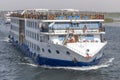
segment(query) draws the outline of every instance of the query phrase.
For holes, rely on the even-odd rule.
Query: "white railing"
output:
[[[67,34],[69,31],[69,33],[78,34],[89,34],[94,33],[92,34],[96,33],[94,34],[101,33],[98,29],[91,30],[89,29],[83,32],[83,30],[49,30],[49,33],[54,33],[58,34],[56,33]]]

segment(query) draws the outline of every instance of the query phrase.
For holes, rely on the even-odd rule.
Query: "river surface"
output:
[[[9,42],[8,44],[8,37],[7,39],[8,33],[8,26],[2,25],[0,25],[0,80],[120,80],[120,24],[112,24],[112,26],[109,24],[105,24],[106,30],[106,37],[108,41],[108,43],[104,51],[104,57],[98,65],[89,67],[72,67],[74,68],[68,67],[56,67],[40,66],[36,65],[27,57],[22,54],[22,52],[13,47]]]

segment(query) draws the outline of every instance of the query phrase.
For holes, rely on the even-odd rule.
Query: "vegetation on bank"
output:
[[[115,21],[111,18],[106,18],[104,19],[105,21],[103,22],[108,23]]]

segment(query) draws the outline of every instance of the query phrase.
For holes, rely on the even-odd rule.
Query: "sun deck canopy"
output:
[[[21,11],[23,10],[13,12],[10,16],[13,17],[28,18],[44,20],[91,20],[92,18],[92,20],[96,19],[96,20],[100,19],[104,19],[104,15],[103,14],[94,12],[95,13],[90,13],[84,12],[84,13],[78,10],[74,9],[62,9],[56,10],[42,9],[28,9],[26,10],[25,10]]]

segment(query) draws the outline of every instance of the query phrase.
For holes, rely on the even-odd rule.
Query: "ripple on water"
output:
[[[120,27],[115,27],[117,28],[111,27],[106,27],[106,38],[108,39],[108,43],[104,51],[105,55],[105,56],[101,61],[102,63],[98,64],[100,65],[89,67],[73,67],[75,68],[68,67],[57,67],[41,66],[36,65],[30,61],[30,59],[21,54],[21,52],[17,50],[13,47],[6,41],[7,39],[7,35],[0,31],[0,80],[120,80],[120,59],[119,61],[120,57],[119,55],[120,51],[120,41],[119,43],[120,37],[117,36],[120,36]]]

